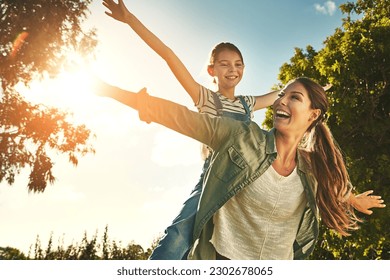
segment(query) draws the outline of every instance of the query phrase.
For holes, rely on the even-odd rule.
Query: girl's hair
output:
[[[209,66],[213,66],[216,60],[216,59],[221,52],[225,50],[229,50],[235,52],[239,55],[241,59],[243,64],[244,64],[243,56],[242,55],[240,51],[234,44],[227,42],[221,42],[214,47],[210,55],[210,57]]]
[[[357,222],[361,221],[355,216],[353,208],[346,200],[351,190],[351,185],[344,160],[341,150],[335,141],[327,125],[324,123],[329,104],[324,90],[322,86],[310,79],[305,77],[300,77],[291,82],[299,82],[308,91],[312,109],[321,109],[321,114],[308,129],[300,147],[307,151],[314,175],[318,183],[316,199],[320,212],[321,218],[326,226],[335,230],[342,235],[347,236],[349,230],[357,229]]]

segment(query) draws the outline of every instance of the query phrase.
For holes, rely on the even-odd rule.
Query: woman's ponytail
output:
[[[325,122],[328,108],[328,101],[324,89],[317,83],[305,77],[302,77],[295,80],[301,83],[308,91],[311,102],[312,109],[320,109],[321,113],[309,128],[301,144],[301,148],[307,151],[314,175],[318,183],[316,198],[322,220],[326,226],[335,230],[342,235],[349,235],[347,231],[357,229],[357,223],[359,220],[354,213],[354,208],[346,201],[351,191],[348,186],[351,186],[344,159],[341,150],[333,138],[331,132]]]
[[[326,226],[335,230],[342,235],[349,235],[347,231],[357,229],[357,218],[351,205],[346,201],[350,191],[349,187],[350,185],[349,178],[342,153],[340,149],[334,140],[332,135],[327,125],[321,121],[313,127],[314,138],[313,149],[310,154],[313,171],[318,183],[317,194],[317,202],[322,220]]]

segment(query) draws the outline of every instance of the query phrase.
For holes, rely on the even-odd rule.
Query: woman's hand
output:
[[[373,192],[373,190],[371,190],[355,196],[352,193],[350,197],[350,202],[355,209],[360,212],[369,215],[370,215],[374,212],[370,209],[372,208],[383,208],[387,206],[384,204],[384,200],[381,199],[381,196],[371,195]]]

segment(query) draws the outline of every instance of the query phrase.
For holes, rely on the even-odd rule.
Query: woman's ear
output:
[[[321,113],[321,110],[319,109],[314,109],[311,114],[310,119],[310,121],[314,121],[318,119]]]

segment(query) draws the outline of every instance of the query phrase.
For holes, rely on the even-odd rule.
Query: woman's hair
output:
[[[235,52],[239,55],[241,59],[243,64],[244,64],[243,56],[242,56],[241,52],[234,44],[227,42],[221,42],[214,47],[210,55],[209,66],[213,66],[218,56],[221,52],[225,50],[229,50]]]
[[[309,156],[314,175],[318,183],[317,193],[316,198],[322,220],[326,226],[335,230],[344,236],[348,235],[349,230],[357,229],[357,222],[360,220],[355,216],[353,208],[350,204],[346,202],[346,198],[348,197],[351,185],[344,160],[341,150],[335,141],[327,125],[324,123],[329,104],[325,91],[322,86],[310,79],[305,77],[300,77],[291,82],[298,82],[305,87],[308,92],[312,109],[321,109],[321,114],[308,129],[304,139],[301,144],[301,148],[307,151]]]

